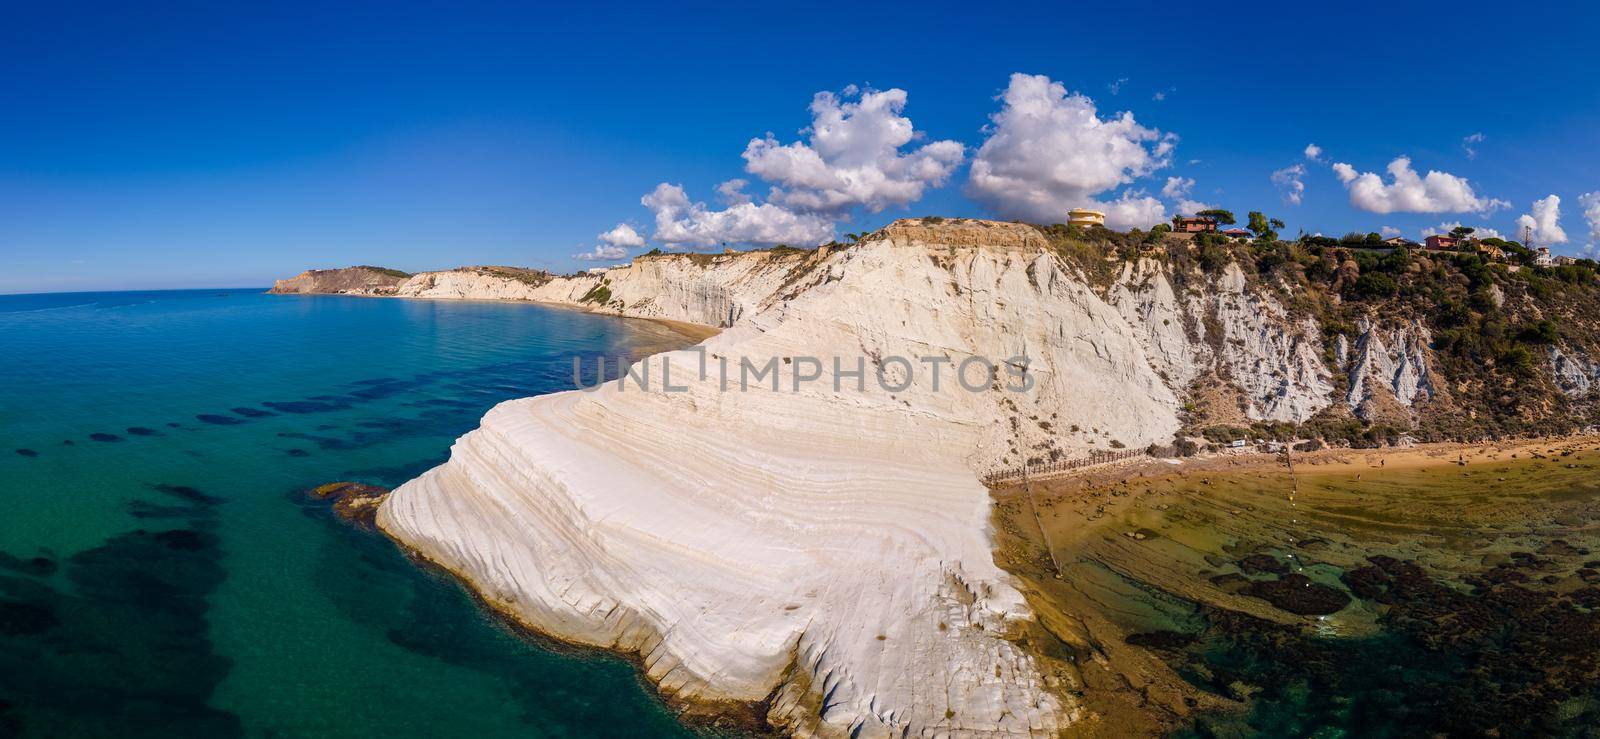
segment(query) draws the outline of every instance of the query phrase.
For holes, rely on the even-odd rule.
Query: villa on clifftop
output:
[[[1190,233],[1213,232],[1217,231],[1217,220],[1208,217],[1200,216],[1199,217],[1181,218],[1175,219],[1175,231],[1181,233]]]
[[[1425,237],[1425,248],[1430,251],[1437,251],[1456,250],[1460,245],[1462,240],[1458,238],[1444,234],[1434,234]]]

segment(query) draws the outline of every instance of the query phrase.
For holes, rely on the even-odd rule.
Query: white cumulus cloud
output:
[[[1379,174],[1371,172],[1358,173],[1349,163],[1337,162],[1332,165],[1334,172],[1349,191],[1351,204],[1359,209],[1377,213],[1410,212],[1416,213],[1465,212],[1487,213],[1510,205],[1506,201],[1478,196],[1465,178],[1431,169],[1424,177],[1414,170],[1408,157],[1400,156],[1386,167],[1392,181],[1386,183]]]
[[[922,137],[902,113],[908,94],[903,90],[861,91],[851,86],[840,96],[830,92],[816,93],[811,104],[812,123],[806,130],[808,141],[781,144],[771,135],[750,140],[743,154],[748,172],[772,184],[767,201],[798,211],[841,216],[859,205],[873,212],[919,200],[927,188],[942,186],[965,157],[964,145],[952,140],[934,141],[904,152],[901,148]]]
[[[1564,243],[1569,239],[1559,223],[1560,215],[1560,197],[1552,193],[1547,197],[1534,202],[1530,214],[1520,215],[1516,222],[1520,239],[1524,233],[1531,232],[1533,245],[1548,246]]]
[[[1303,153],[1306,159],[1319,163],[1323,161],[1323,149],[1318,145],[1311,143],[1306,146]]]
[[[1294,205],[1301,205],[1305,188],[1303,180],[1306,170],[1305,165],[1297,163],[1288,167],[1274,171],[1271,175],[1271,182],[1278,187],[1286,203]]]
[[[1386,238],[1400,236],[1402,233],[1401,229],[1386,225],[1381,227],[1380,234]]]
[[[1167,178],[1166,182],[1161,191],[1162,197],[1172,200],[1177,213],[1191,215],[1199,211],[1210,209],[1210,205],[1204,202],[1193,199],[1191,193],[1196,183],[1193,178],[1175,176]]]
[[[584,261],[607,261],[625,258],[628,254],[625,248],[600,244],[590,251],[571,255],[576,259]]]
[[[644,246],[646,242],[645,238],[636,231],[631,225],[623,223],[606,232],[598,235],[597,239],[607,245],[624,249],[631,248],[639,248]]]
[[[927,189],[943,186],[965,158],[965,147],[958,141],[942,140],[911,146],[925,138],[902,113],[908,96],[904,90],[866,91],[853,85],[837,93],[819,92],[810,101],[811,124],[801,131],[805,140],[782,144],[772,133],[749,140],[743,152],[746,171],[770,185],[764,200],[745,192],[751,181],[739,177],[722,182],[715,187],[721,210],[690,198],[681,185],[663,182],[640,200],[655,218],[653,239],[663,244],[705,249],[726,245],[818,244],[833,239],[835,222],[848,218],[857,207],[876,212],[920,200]]]
[[[992,115],[988,135],[974,157],[965,193],[1003,217],[1056,223],[1073,207],[1096,207],[1108,210],[1108,224],[1112,210],[1129,210],[1129,195],[1108,203],[1096,202],[1095,197],[1169,165],[1176,137],[1139,124],[1130,112],[1101,118],[1092,99],[1066,90],[1064,86],[1043,75],[1012,74],[1007,89],[1000,95],[1001,109]],[[1149,203],[1139,206],[1149,213]]]
[[[627,258],[627,249],[643,247],[647,241],[630,224],[621,223],[610,230],[597,235],[598,243],[590,251],[571,255],[575,259],[586,261],[604,261]]]
[[[813,245],[832,240],[834,232],[833,220],[817,214],[799,213],[771,203],[739,202],[721,210],[711,210],[704,202],[692,201],[681,186],[662,182],[652,192],[641,198],[641,203],[653,213],[655,220],[654,239],[660,243],[702,249],[713,248],[723,244],[773,245],[778,244]]]
[[[1600,243],[1600,191],[1584,193],[1579,197],[1578,201],[1583,210],[1584,217],[1589,229],[1588,244],[1591,251]]]
[[[1095,203],[1091,206],[1106,213],[1106,227],[1117,230],[1126,230],[1134,228],[1148,229],[1169,219],[1163,203],[1158,199],[1141,192],[1124,192],[1118,199]]]
[[[1193,178],[1176,176],[1168,177],[1161,191],[1162,196],[1171,199],[1181,199],[1188,196],[1196,183]]]
[[[752,197],[743,190],[748,185],[748,181],[741,178],[734,178],[718,184],[715,189],[724,205],[730,206],[752,202]]]

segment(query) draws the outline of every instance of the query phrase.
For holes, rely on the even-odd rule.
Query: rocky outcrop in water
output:
[[[340,518],[359,527],[370,529],[374,528],[378,508],[390,491],[381,487],[346,481],[324,484],[312,489],[306,493],[308,498],[318,501],[331,501],[334,513]]]

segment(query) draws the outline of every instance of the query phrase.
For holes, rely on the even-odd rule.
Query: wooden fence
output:
[[[1145,451],[1140,449],[1127,449],[1123,450],[1093,450],[1087,456],[1053,461],[1036,465],[1028,465],[996,471],[983,477],[982,481],[988,485],[1027,479],[1051,476],[1083,468],[1145,455]]]

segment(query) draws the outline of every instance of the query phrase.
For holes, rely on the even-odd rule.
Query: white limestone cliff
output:
[[[436,299],[497,300],[515,300],[528,301],[537,300],[537,288],[551,278],[541,271],[506,267],[466,267],[452,270],[418,273],[395,287],[391,295],[398,297]]]
[[[1409,410],[1419,401],[1431,398],[1435,392],[1428,356],[1431,334],[1419,319],[1386,329],[1371,320],[1362,320],[1357,327],[1360,332],[1346,366],[1349,374],[1348,391],[1344,400],[1352,412],[1356,412],[1391,399]],[[1343,362],[1348,350],[1340,350],[1339,354]]]
[[[1213,373],[1234,383],[1242,392],[1247,402],[1246,415],[1250,420],[1305,421],[1330,404],[1333,388],[1328,370],[1321,357],[1322,347],[1316,325],[1308,320],[1292,321],[1281,304],[1261,290],[1251,288],[1238,264],[1230,264],[1216,280],[1192,274],[1191,279],[1203,281],[1204,288],[1179,294],[1164,263],[1145,257],[1133,263],[1125,264],[1108,297],[1131,327],[1155,367],[1175,393],[1186,396],[1194,382]]]
[[[667,254],[636,257],[629,265],[613,268],[603,273],[557,278],[536,290],[531,300],[586,307],[596,311],[636,317],[667,319],[724,328],[732,325],[746,314],[770,304],[780,293],[795,288],[795,282],[831,254],[827,247],[816,250],[765,250],[712,255],[698,254]]]
[[[491,602],[541,631],[566,640],[641,654],[647,673],[669,695],[701,701],[772,699],[769,720],[801,736],[1052,735],[1079,715],[1070,693],[1049,689],[1038,660],[1007,638],[1030,613],[1019,592],[992,560],[988,495],[979,474],[1060,447],[1105,448],[1113,439],[1130,446],[1168,440],[1177,428],[1177,398],[1151,367],[1124,318],[1060,264],[1030,227],[976,222],[932,228],[909,221],[829,257],[804,277],[805,290],[753,313],[703,344],[710,370],[702,379],[694,350],[659,355],[684,393],[607,386],[503,403],[453,447],[450,461],[394,491],[377,518],[387,533],[466,579]],[[1006,358],[1032,356],[1036,387],[1017,393],[974,380],[975,393],[958,387],[947,364],[938,390],[925,370],[903,391],[878,388],[875,361],[897,385],[903,370],[890,357]],[[780,389],[719,390],[723,376],[737,384],[739,357],[762,361],[782,356]],[[832,357],[867,363],[866,389],[834,391]],[[806,356],[823,359],[822,378],[793,392],[794,375],[811,371]],[[724,376],[718,358],[734,360]]]

